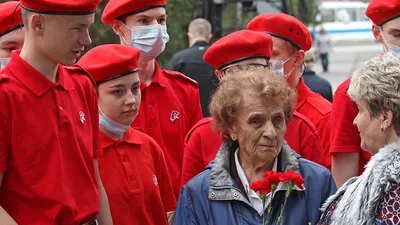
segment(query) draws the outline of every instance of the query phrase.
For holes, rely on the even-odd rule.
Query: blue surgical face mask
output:
[[[271,66],[271,71],[279,75],[284,76],[284,78],[285,78],[289,77],[292,72],[294,68],[294,67],[290,70],[288,74],[285,74],[284,69],[284,64],[292,58],[294,54],[287,59],[285,61],[281,60],[270,60]]]
[[[141,50],[140,58],[144,59],[148,61],[154,60],[155,58],[165,50],[166,44],[170,38],[168,34],[166,25],[154,24],[153,25],[141,26],[129,27],[122,23],[126,27],[131,30],[132,38],[130,44],[122,35],[122,38],[127,44],[135,47]]]
[[[129,125],[124,125],[116,122],[109,118],[103,113],[99,112],[99,123],[109,131],[114,134],[119,136],[122,137],[130,127]]]
[[[0,58],[0,69],[3,69],[9,62],[11,58]]]
[[[393,45],[388,43],[386,40],[380,27],[379,27],[381,34],[383,40],[385,44],[388,48],[386,51],[386,53],[388,53],[392,54],[397,57],[400,58],[400,47],[398,46]]]

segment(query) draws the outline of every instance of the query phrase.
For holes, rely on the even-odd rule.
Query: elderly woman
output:
[[[304,189],[295,188],[293,193],[289,196],[282,224],[315,224],[320,216],[319,209],[324,201],[337,190],[332,177],[328,170],[323,167],[302,158],[291,149],[284,140],[286,125],[291,119],[296,99],[296,94],[287,84],[285,80],[265,68],[256,67],[245,69],[233,69],[222,78],[220,86],[212,99],[210,106],[211,112],[216,128],[220,132],[222,137],[227,137],[221,147],[213,163],[203,172],[188,182],[182,189],[173,224],[178,225],[193,224],[200,225],[254,225],[262,223],[263,218],[267,213],[268,200],[264,206],[259,194],[250,189],[250,185],[254,182],[262,179],[265,172],[273,170],[283,172],[290,170],[300,173],[305,180]],[[279,209],[285,198],[286,184],[281,183],[273,197],[272,225],[276,223]]]
[[[350,179],[340,188],[336,194],[329,198],[324,207],[325,211],[322,216],[319,224],[348,225],[400,224],[400,137],[400,59],[391,55],[379,56],[366,62],[364,66],[353,74],[348,92],[353,101],[358,105],[359,112],[353,123],[358,128],[361,138],[361,149],[370,152],[373,156],[361,176]]]

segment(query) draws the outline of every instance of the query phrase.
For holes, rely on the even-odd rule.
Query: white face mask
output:
[[[126,27],[131,30],[132,38],[130,43],[126,41],[122,35],[123,40],[128,44],[137,48],[141,50],[140,58],[150,61],[154,59],[165,50],[166,43],[168,42],[170,38],[168,34],[166,25],[154,24],[154,25],[129,27],[122,23]]]
[[[123,136],[130,127],[129,125],[124,125],[116,122],[107,117],[104,113],[99,112],[99,124],[106,128],[106,129],[112,133],[121,137],[123,137]]]
[[[281,60],[270,60],[271,66],[271,71],[279,75],[281,75],[285,78],[289,77],[292,72],[294,68],[294,67],[290,70],[288,74],[285,74],[284,69],[284,65],[287,61],[291,59],[294,54],[287,59],[285,61]]]
[[[385,38],[383,34],[383,32],[380,27],[379,27],[382,38],[385,44],[388,48],[386,51],[386,53],[388,53],[392,54],[397,57],[400,58],[400,47],[398,46],[393,45],[388,43]]]
[[[11,58],[0,58],[0,69],[3,69],[9,62]]]

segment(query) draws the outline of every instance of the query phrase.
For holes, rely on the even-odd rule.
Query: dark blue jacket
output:
[[[174,225],[258,225],[262,224],[262,218],[258,213],[251,205],[243,189],[240,181],[237,177],[236,169],[232,160],[232,154],[236,148],[234,144],[224,143],[221,147],[213,163],[211,163],[205,171],[194,178],[185,185],[181,192],[175,214]],[[283,171],[292,170],[296,172],[300,172],[303,178],[305,178],[304,191],[296,188],[289,197],[284,214],[283,225],[314,225],[318,222],[320,215],[319,209],[328,197],[336,192],[336,186],[331,174],[327,169],[312,162],[302,158],[298,155],[284,142],[281,152],[278,157],[278,171]],[[280,183],[273,201],[273,224],[276,224],[277,215],[280,207],[283,204],[286,184]]]
[[[333,96],[332,89],[331,85],[329,81],[319,76],[313,71],[307,68],[306,67],[303,74],[303,78],[305,83],[313,92],[318,93],[326,99],[331,102],[333,101]]]

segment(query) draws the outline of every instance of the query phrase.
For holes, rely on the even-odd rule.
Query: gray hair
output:
[[[208,20],[201,18],[197,18],[190,22],[188,32],[192,34],[195,38],[203,38],[208,39],[208,38],[212,31],[212,27],[210,22]]]
[[[367,103],[369,112],[372,116],[377,117],[383,110],[389,110],[393,112],[393,119],[392,123],[397,135],[400,135],[400,59],[390,54],[387,54],[383,56],[373,58],[364,63],[364,65],[353,73],[350,86],[348,90],[349,95],[353,101],[363,100]]]

